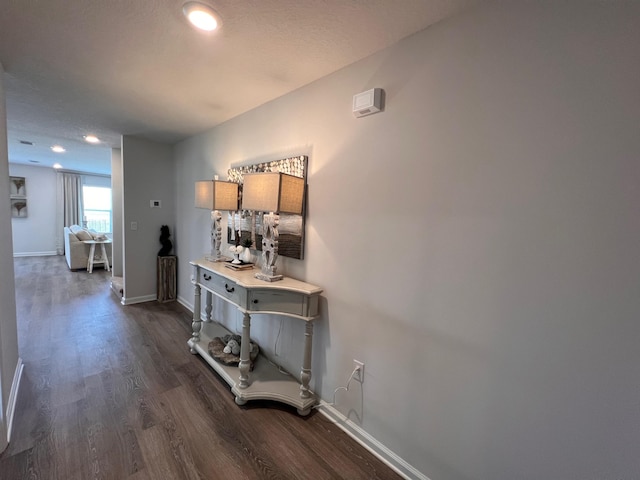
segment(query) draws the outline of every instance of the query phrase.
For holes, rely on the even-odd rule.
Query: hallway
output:
[[[14,420],[12,442],[0,458],[0,477],[4,480],[41,479],[80,480],[94,479],[143,480],[176,479],[395,479],[399,477],[320,414],[313,413],[306,418],[297,417],[294,409],[267,402],[256,402],[240,409],[225,383],[197,356],[190,355],[186,342],[190,335],[190,312],[176,302],[164,304],[153,302],[123,307],[109,288],[110,274],[99,268],[92,273],[68,271],[63,257],[24,257],[15,259],[16,285],[20,354],[25,366]]]

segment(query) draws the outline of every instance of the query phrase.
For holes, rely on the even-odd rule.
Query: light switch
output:
[[[159,200],[150,200],[150,207],[153,208],[161,208],[161,201]]]
[[[138,222],[131,222],[131,230],[137,230],[138,228]]]

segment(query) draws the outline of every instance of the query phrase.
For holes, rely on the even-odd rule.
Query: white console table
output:
[[[254,278],[256,269],[239,271],[226,268],[224,262],[210,262],[204,259],[190,262],[193,267],[192,282],[195,288],[192,330],[193,334],[188,343],[191,353],[200,354],[219,375],[230,385],[237,404],[242,405],[250,400],[263,399],[279,401],[296,407],[299,415],[307,415],[317,400],[310,390],[313,320],[317,317],[319,296],[322,291],[319,287],[287,277],[277,282],[267,282]],[[301,384],[291,377],[283,375],[278,368],[263,358],[256,359],[254,369],[250,373],[250,337],[251,315],[256,313],[284,315],[305,321],[304,350],[301,373]],[[238,367],[224,365],[216,361],[208,352],[208,344],[215,337],[221,337],[229,333],[225,328],[211,320],[212,294],[236,306],[243,316],[240,362]],[[201,317],[201,292],[204,288],[206,296],[205,321]]]

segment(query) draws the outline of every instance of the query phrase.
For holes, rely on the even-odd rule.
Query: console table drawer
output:
[[[204,287],[238,305],[246,303],[246,290],[235,283],[223,277],[201,269],[198,274],[198,283]]]
[[[298,315],[306,315],[304,313],[306,296],[293,292],[277,292],[266,290],[257,290],[255,291],[250,291],[249,300],[249,310],[254,311],[266,311],[288,313]]]

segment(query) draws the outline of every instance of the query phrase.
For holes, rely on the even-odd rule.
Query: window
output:
[[[103,233],[112,233],[112,205],[111,188],[103,187],[89,186],[85,185],[83,188],[84,218],[87,224],[87,228]]]

